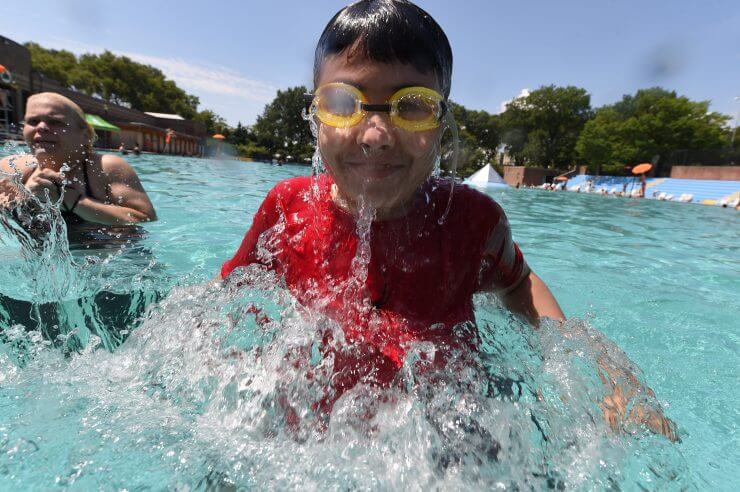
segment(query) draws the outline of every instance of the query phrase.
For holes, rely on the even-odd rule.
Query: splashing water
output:
[[[30,294],[36,296],[41,300],[58,298],[77,285],[73,269],[69,268],[71,264],[65,225],[60,213],[61,195],[56,201],[52,201],[47,190],[44,198],[38,198],[29,192],[21,182],[22,175],[16,164],[16,159],[10,158],[10,165],[16,172],[10,175],[0,172],[0,179],[5,179],[4,183],[9,189],[3,190],[3,197],[11,202],[0,210],[0,223],[5,234],[0,235],[0,241],[10,248],[19,248],[21,260],[18,264],[21,274],[18,278],[29,278],[37,281],[35,273],[57,269],[61,270],[52,282],[42,285],[38,281],[32,282]]]
[[[442,368],[426,363],[437,348],[430,342],[418,342],[409,349],[394,383],[388,387],[359,384],[342,394],[327,416],[316,408],[333,380],[335,359],[318,350],[330,332],[335,352],[347,351],[339,324],[298,304],[274,274],[255,265],[240,271],[227,287],[212,285],[179,286],[148,310],[143,321],[119,348],[108,335],[124,327],[101,323],[80,323],[85,310],[94,310],[93,301],[75,302],[79,298],[115,288],[120,291],[152,288],[157,263],[152,259],[136,278],[114,261],[90,256],[83,263],[71,257],[58,203],[37,202],[48,233],[27,237],[3,214],[3,240],[21,252],[11,269],[2,272],[9,280],[30,279],[12,293],[40,302],[74,301],[70,316],[62,319],[56,348],[44,333],[29,326],[3,326],[0,348],[0,405],[5,415],[0,427],[0,477],[10,487],[143,488],[148,487],[212,489],[235,487],[379,489],[465,488],[544,489],[693,488],[682,457],[668,441],[633,425],[617,435],[605,424],[599,404],[609,390],[598,377],[601,360],[642,377],[620,350],[582,320],[573,320],[562,327],[546,325],[536,332],[491,306],[493,301],[484,295],[475,298],[481,342],[478,351],[453,351]],[[372,208],[360,202],[357,224],[358,248],[352,263],[349,292],[362,304],[369,260]],[[638,394],[642,403],[658,405],[650,395]],[[313,163],[320,172],[320,156]]]
[[[426,342],[412,349],[391,389],[359,385],[344,394],[333,409],[324,432],[312,407],[330,381],[332,361],[309,355],[318,334],[332,325],[332,321],[304,311],[281,289],[273,275],[252,266],[241,274],[253,289],[196,286],[174,289],[116,353],[100,352],[91,341],[83,351],[65,357],[58,351],[44,348],[37,333],[12,331],[0,357],[1,405],[14,404],[14,413],[0,425],[0,468],[9,482],[87,486],[145,487],[155,483],[168,487],[228,485],[287,488],[305,487],[374,488],[481,487],[526,488],[610,488],[622,484],[691,486],[680,473],[684,463],[665,440],[633,429],[634,434],[618,436],[608,430],[595,403],[604,394],[601,384],[594,378],[597,352],[575,332],[597,338],[601,336],[581,321],[572,321],[562,330],[543,328],[543,337],[497,313],[482,321],[481,353],[456,353],[441,370],[423,369],[420,354],[434,349]],[[11,346],[26,351],[26,367],[21,370],[8,355]],[[614,346],[608,346],[610,356],[622,356]],[[47,418],[27,419],[40,414]]]
[[[93,227],[97,236],[108,241],[107,249],[98,248],[80,258],[75,258],[70,250],[66,224],[61,213],[64,189],[56,201],[50,199],[48,191],[40,199],[29,192],[21,182],[22,175],[15,163],[15,158],[10,158],[10,164],[16,173],[1,175],[3,188],[1,192],[6,204],[0,206],[0,250],[5,266],[0,271],[0,323],[9,327],[14,322],[23,324],[27,329],[40,330],[49,339],[69,348],[85,345],[90,337],[99,337],[106,348],[111,349],[125,337],[128,327],[117,325],[116,330],[124,333],[114,334],[104,325],[112,319],[133,326],[136,317],[158,296],[158,266],[152,255],[135,244],[135,237],[121,229]],[[128,260],[124,263],[118,260],[124,257]],[[70,169],[64,166],[62,174]]]
[[[0,351],[0,407],[13,409],[0,426],[0,471],[6,484],[89,488],[196,487],[350,488],[354,489],[498,487],[508,489],[614,488],[626,485],[690,487],[681,457],[665,440],[633,427],[627,435],[613,435],[604,422],[597,404],[606,390],[597,378],[599,357],[610,356],[619,366],[634,369],[614,345],[600,343],[602,336],[582,321],[572,321],[562,329],[545,326],[537,333],[495,310],[479,320],[482,341],[479,353],[456,351],[441,369],[424,364],[436,347],[426,341],[411,347],[394,384],[386,388],[360,384],[341,395],[328,416],[315,409],[331,382],[334,361],[315,350],[329,331],[335,335],[335,349],[342,351],[341,329],[335,322],[297,304],[273,273],[252,265],[226,287],[203,285],[173,288],[116,352],[98,350],[102,341],[92,334],[74,352],[50,348],[41,333],[16,326],[6,331]],[[361,241],[353,265],[352,281],[360,289],[367,271],[372,210],[363,207],[357,226]],[[475,303],[490,306],[490,299],[480,296]]]

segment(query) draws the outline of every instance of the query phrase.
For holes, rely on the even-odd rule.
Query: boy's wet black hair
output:
[[[348,49],[352,49],[354,54],[374,62],[389,63],[398,62],[411,65],[422,73],[433,73],[437,76],[439,85],[445,98],[449,97],[451,82],[453,56],[447,36],[434,19],[421,8],[407,0],[361,0],[342,9],[329,21],[318,42],[315,53],[314,70],[314,85],[317,86],[323,63],[327,57],[341,53]]]

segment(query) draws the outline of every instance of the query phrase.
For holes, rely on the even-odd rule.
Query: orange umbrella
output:
[[[652,168],[652,164],[650,163],[642,163],[632,168],[632,172],[634,175],[643,174],[649,172]]]
[[[220,134],[216,134],[212,136],[213,139],[220,140],[224,140],[227,138],[224,135]]]
[[[559,176],[553,179],[556,181],[560,181],[560,182],[564,181],[568,181],[569,178],[565,176]]]

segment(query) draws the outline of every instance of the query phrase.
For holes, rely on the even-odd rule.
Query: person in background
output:
[[[156,212],[134,169],[121,156],[95,153],[92,146],[95,135],[79,106],[69,99],[56,93],[39,93],[28,98],[23,133],[31,154],[10,156],[0,160],[0,209],[4,225],[14,222],[33,239],[45,240],[51,230],[50,216],[42,213],[42,204],[48,200],[59,205],[61,215],[67,227],[67,237],[71,246],[132,248],[133,242],[141,238],[143,230],[134,224],[157,220]],[[90,328],[113,346],[121,342],[130,328],[137,323],[147,306],[143,299],[155,298],[157,293],[141,292],[127,293],[100,291],[92,299],[99,324],[93,323]],[[64,301],[39,303],[35,300],[21,300],[0,293],[0,337],[4,326],[22,325],[30,330],[39,330],[49,340],[55,341],[64,323]]]
[[[47,92],[34,95],[28,99],[23,133],[31,154],[10,156],[0,160],[0,170],[7,175],[20,173],[20,180],[28,192],[39,200],[57,201],[61,196],[61,212],[68,225],[85,222],[108,225],[127,225],[156,220],[156,212],[134,169],[121,157],[109,154],[103,155],[95,153],[92,146],[95,136],[94,131],[88,124],[80,107],[69,99],[59,94]],[[18,202],[29,200],[13,190],[4,178],[5,185],[0,192],[0,201],[22,205]],[[70,169],[63,171],[65,165]]]

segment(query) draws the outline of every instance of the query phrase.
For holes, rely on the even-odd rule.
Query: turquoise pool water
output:
[[[740,480],[737,430],[740,402],[738,343],[740,312],[740,214],[728,209],[533,190],[497,190],[491,193],[507,212],[516,238],[533,269],[549,284],[571,321],[569,328],[598,338],[597,329],[618,345],[641,369],[671,419],[677,422],[682,442],[675,444],[635,429],[633,435],[613,436],[597,418],[598,385],[593,381],[590,347],[556,334],[537,337],[510,320],[486,299],[477,299],[479,323],[490,333],[487,371],[521,380],[524,387],[541,390],[542,401],[526,395],[515,401],[463,392],[452,383],[444,384],[430,403],[413,391],[382,399],[369,390],[335,410],[329,432],[321,437],[287,436],[274,405],[278,387],[300,400],[302,379],[278,363],[280,350],[310,340],[310,323],[299,317],[285,295],[271,291],[269,278],[252,292],[217,292],[201,285],[216,276],[221,263],[234,252],[267,190],[280,179],[311,173],[307,167],[155,156],[130,158],[157,208],[159,221],[145,226],[148,235],[125,251],[72,248],[71,260],[58,252],[45,259],[32,258],[7,236],[0,244],[0,293],[26,301],[43,292],[48,301],[66,301],[69,320],[83,319],[87,304],[74,304],[78,297],[100,291],[159,293],[164,300],[122,346],[111,352],[95,349],[83,327],[75,347],[59,348],[16,330],[0,351],[0,489],[61,487],[141,490],[184,487],[206,488],[222,486],[388,489],[441,487],[570,488],[730,489]],[[253,321],[233,317],[253,301],[282,316],[279,329],[264,335]],[[497,461],[481,459],[481,436],[491,436],[502,445]],[[355,412],[365,404],[377,410],[371,429]],[[447,425],[467,429],[458,440],[438,429]],[[254,354],[257,334],[269,337],[264,353]],[[55,265],[52,273],[38,273],[40,267]],[[613,346],[608,355],[622,361]],[[246,350],[236,356],[229,346]],[[487,434],[469,431],[484,426]]]

